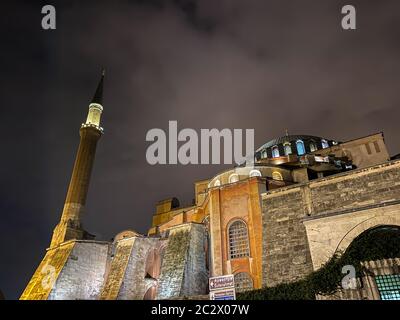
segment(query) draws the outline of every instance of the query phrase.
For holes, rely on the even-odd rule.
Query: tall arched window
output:
[[[310,146],[310,151],[313,152],[317,150],[317,146],[315,142],[316,141],[310,141],[309,148]]]
[[[278,146],[273,146],[271,150],[272,150],[272,157],[277,157],[281,156],[279,154],[279,150]]]
[[[298,140],[296,143],[296,146],[298,155],[301,155],[305,154],[305,150],[304,143],[302,140]]]
[[[253,288],[253,281],[250,275],[246,272],[241,272],[234,275],[234,279],[236,292],[242,292],[246,291],[254,289]]]
[[[322,148],[328,148],[329,146],[328,141],[324,139],[321,140]]]
[[[241,220],[235,220],[229,227],[228,234],[229,240],[228,238],[229,244],[229,255],[230,259],[245,257],[249,257],[250,253],[248,235],[247,225]]]
[[[284,146],[284,153],[285,155],[289,155],[292,154],[292,150],[291,145],[290,143],[285,143]]]

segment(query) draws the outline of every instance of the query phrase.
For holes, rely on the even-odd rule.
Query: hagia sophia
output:
[[[36,300],[79,299],[110,300],[121,299],[170,299],[208,295],[208,278],[234,274],[236,293],[296,281],[319,269],[336,253],[343,252],[363,234],[389,229],[400,234],[400,158],[389,154],[382,131],[347,141],[339,141],[324,137],[287,134],[267,142],[255,150],[253,163],[240,165],[194,183],[194,204],[183,208],[177,198],[160,200],[156,205],[148,234],[143,235],[131,230],[125,230],[116,235],[112,241],[98,240],[82,227],[81,218],[85,205],[97,144],[103,132],[101,125],[103,81],[104,73],[89,107],[89,115],[80,130],[80,142],[70,183],[60,221],[54,230],[50,245],[20,299]],[[371,277],[362,288],[340,293],[341,299],[383,299],[400,297],[400,256],[384,260],[364,261]],[[53,277],[49,280],[49,267]]]

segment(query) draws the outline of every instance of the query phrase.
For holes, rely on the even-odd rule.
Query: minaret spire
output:
[[[103,101],[103,85],[104,81],[105,71],[103,68],[102,71],[101,77],[99,82],[94,96],[89,106],[89,110],[86,122],[81,126],[84,127],[91,126],[95,127],[101,131],[104,129],[100,127],[100,122],[101,116],[103,109],[102,103]]]
[[[92,170],[94,162],[97,143],[103,133],[103,129],[100,125],[101,116],[103,109],[103,96],[104,68],[101,77],[97,87],[95,95],[90,104],[86,122],[81,125],[80,131],[80,141],[70,182],[62,214],[60,221],[54,230],[50,248],[55,247],[64,242],[69,240],[90,239],[95,238],[82,228],[81,219],[85,206],[90,180]]]
[[[99,82],[94,96],[91,102],[92,103],[96,103],[102,105],[103,97],[103,85],[105,73],[105,69],[103,67],[101,77]]]

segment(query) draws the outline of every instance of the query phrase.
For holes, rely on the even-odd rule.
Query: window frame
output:
[[[323,149],[329,148],[329,142],[325,139],[321,139],[321,145]]]
[[[276,146],[271,147],[272,158],[276,158],[280,157],[280,153],[278,145],[274,145]],[[276,150],[277,152],[277,156],[274,151]]]
[[[298,155],[300,156],[306,154],[305,145],[304,141],[299,139],[299,140],[296,141],[297,156]],[[298,145],[300,144],[302,145],[302,149],[303,153],[300,153]]]
[[[248,224],[242,219],[240,218],[233,218],[228,224],[226,229],[227,241],[227,254],[228,260],[243,259],[250,258],[251,256],[251,250],[249,232]],[[232,252],[231,247],[232,249],[231,243],[230,230],[233,225],[238,222],[241,223],[245,226],[247,238],[247,253],[244,255],[237,256],[237,254],[232,254]]]
[[[283,144],[284,151],[284,155],[287,156],[293,154],[293,152],[292,148],[291,143],[287,142]],[[288,151],[285,149],[289,148],[290,152],[286,152]]]

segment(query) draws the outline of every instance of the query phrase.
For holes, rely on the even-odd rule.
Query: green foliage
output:
[[[303,279],[290,283],[283,283],[276,286],[249,291],[237,294],[237,300],[314,300],[316,295],[330,295],[336,292],[340,287],[343,278],[342,267],[346,265],[354,265],[358,277],[363,276],[365,272],[359,262],[391,258],[400,257],[400,232],[399,228],[393,227],[379,227],[367,231],[354,240],[345,253],[341,254],[340,252],[331,257],[329,261],[319,269],[311,273]]]

